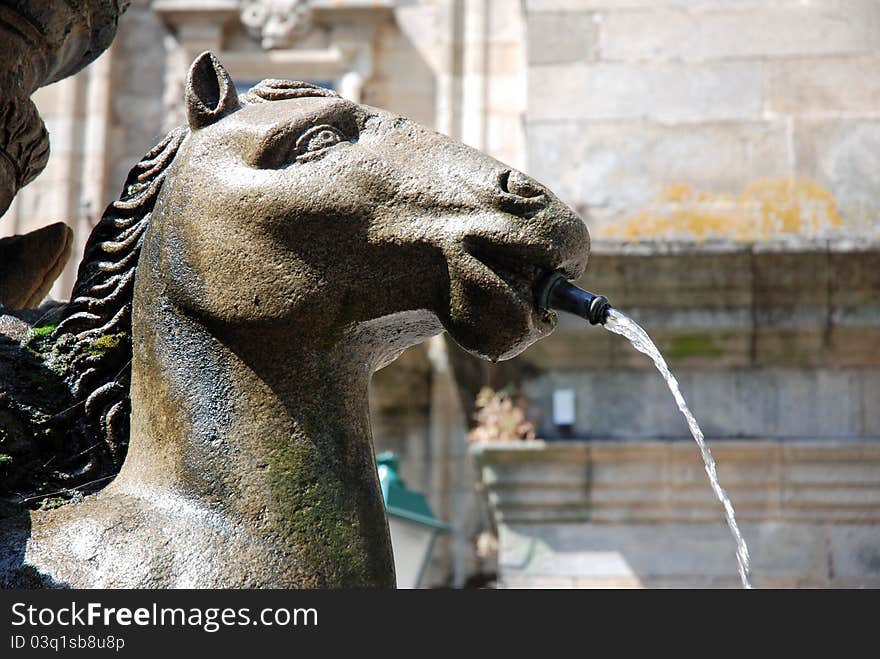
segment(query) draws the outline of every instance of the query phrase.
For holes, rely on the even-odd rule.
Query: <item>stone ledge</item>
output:
[[[518,588],[739,587],[732,541],[721,508],[710,490],[696,446],[690,441],[527,441],[472,446],[499,537],[498,570],[500,587]],[[720,482],[730,495],[752,558],[752,583],[758,587],[880,587],[880,545],[877,532],[880,521],[880,438],[862,441],[790,441],[762,440],[709,442],[717,462]]]
[[[841,240],[813,246],[791,242],[746,246],[720,241],[698,246],[678,244],[617,246],[619,251],[595,249],[579,286],[607,296],[613,305],[642,325],[665,355],[674,370],[683,366],[712,367],[880,367],[880,270],[875,266],[880,258],[880,245]],[[522,360],[541,370],[614,367],[652,368],[651,363],[622,340],[596,331],[585,331],[584,324],[574,317],[561,317],[557,333],[525,353]]]
[[[689,441],[591,441],[552,442],[534,441],[477,445],[472,448],[489,503],[498,524],[570,523],[619,524],[642,523],[714,523],[721,519],[722,511],[709,486],[696,445]],[[754,522],[776,521],[846,523],[880,523],[880,439],[860,441],[815,441],[735,440],[708,442],[718,465],[719,480],[734,502],[739,520]]]

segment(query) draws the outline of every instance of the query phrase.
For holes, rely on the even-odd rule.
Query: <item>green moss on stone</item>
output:
[[[68,499],[61,497],[51,497],[42,500],[39,509],[42,510],[50,510],[58,508],[68,503]]]
[[[96,355],[100,355],[118,347],[122,341],[127,337],[126,333],[122,332],[120,333],[102,336],[90,343],[88,350],[89,354]]]
[[[57,325],[55,324],[48,324],[46,325],[32,328],[31,333],[32,331],[33,336],[41,338],[50,335],[56,329]]]
[[[714,339],[710,334],[704,333],[697,334],[689,334],[677,336],[671,339],[667,353],[668,357],[673,360],[691,357],[717,357],[722,355],[724,351],[721,347],[717,345]]]

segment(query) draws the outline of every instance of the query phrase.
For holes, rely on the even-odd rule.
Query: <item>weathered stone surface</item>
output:
[[[730,11],[714,11],[700,12],[681,10],[664,11],[653,8],[642,11],[610,12],[603,17],[600,40],[601,55],[609,60],[646,61],[704,61],[713,59],[773,56],[796,56],[802,54],[848,54],[874,51],[880,34],[880,10],[872,0],[848,0],[839,4],[846,20],[821,4],[803,4],[778,7],[771,6],[744,12],[738,7]]]
[[[528,43],[527,41],[529,65],[540,65],[588,60],[593,59],[596,46],[596,23],[593,15],[586,13],[547,13],[536,13],[528,17],[527,25]]]
[[[13,309],[28,309],[36,307],[41,302],[64,267],[70,255],[73,235],[70,227],[63,223],[57,223],[25,235],[0,239],[0,307],[4,306]]]
[[[107,148],[108,182],[109,192],[114,199],[119,193],[117,187],[125,178],[130,168],[155,141],[157,136],[175,125],[171,110],[166,104],[170,100],[164,98],[162,93],[168,74],[166,69],[168,56],[166,50],[167,29],[146,0],[134,0],[120,23],[113,54],[117,67],[125,71],[126,75],[115,74],[112,84],[110,122]],[[156,54],[150,57],[143,57],[148,52]]]
[[[870,398],[880,395],[875,382],[858,368],[817,369],[807,374],[797,368],[733,369],[723,372],[702,367],[673,367],[683,392],[706,433],[714,437],[751,437],[774,436],[793,438],[876,438],[876,423],[869,425],[867,421],[874,413]],[[574,362],[581,370],[564,373],[551,373],[526,380],[524,389],[530,401],[529,413],[542,436],[556,439],[561,433],[543,411],[551,409],[552,391],[557,388],[573,388],[576,392],[576,422],[573,429],[574,436],[624,439],[659,437],[687,438],[688,431],[664,384],[647,359],[643,358],[631,369],[614,365],[593,369],[581,362]],[[548,359],[541,365],[545,368],[563,368],[569,364]],[[870,393],[862,395],[865,386]]]
[[[629,120],[646,119],[664,122],[698,122],[760,119],[762,108],[762,75],[752,64],[733,61],[689,65],[685,66],[662,63],[580,63],[564,65],[532,66],[529,70],[529,119],[534,121],[582,119],[597,120]]]
[[[0,176],[0,215],[6,210],[18,190],[32,180],[45,166],[48,156],[48,136],[39,115],[29,97],[39,87],[72,75],[90,63],[109,46],[115,33],[118,18],[129,4],[128,0],[101,1],[97,0],[75,3],[18,0],[4,5],[0,27],[3,46],[0,70],[0,88],[4,93],[0,124]]]
[[[877,220],[880,215],[880,203],[877,198],[877,191],[880,186],[880,121],[873,118],[844,120],[797,120],[794,125],[794,139],[798,175],[812,178],[822,183],[831,193],[836,201],[848,232],[857,235],[877,236]]]
[[[699,190],[737,193],[754,180],[776,176],[788,168],[789,153],[786,126],[780,122],[719,123],[690,125],[660,125],[651,123],[564,121],[536,121],[529,115],[526,126],[530,170],[537,176],[553,176],[557,183],[557,194],[572,204],[589,210],[593,227],[601,227],[602,212],[610,213],[616,218],[629,216],[648,205],[665,184],[687,183]],[[536,91],[541,98],[544,92]]]
[[[765,107],[769,112],[802,116],[835,117],[843,113],[855,113],[872,114],[877,112],[877,100],[880,94],[880,57],[874,53],[869,55],[861,55],[830,57],[801,57],[789,59],[770,60],[765,64],[767,76]]]
[[[529,166],[539,177],[555,176],[562,198],[591,217],[595,237],[617,240],[700,240],[719,234],[745,241],[761,241],[783,233],[822,237],[839,234],[875,237],[878,211],[868,189],[877,189],[876,143],[870,126],[876,119],[878,7],[867,0],[853,0],[829,6],[789,1],[759,2],[600,0],[539,0],[525,4],[527,24],[593,22],[588,33],[592,60],[529,60],[529,104],[526,121]],[[544,42],[552,44],[557,34],[548,28]],[[812,122],[827,121],[825,128]]]

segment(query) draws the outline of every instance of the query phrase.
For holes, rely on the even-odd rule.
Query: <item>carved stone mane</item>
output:
[[[131,330],[132,293],[144,235],[169,168],[191,128],[185,125],[171,130],[158,144],[148,150],[128,174],[120,199],[110,204],[88,238],[69,304],[51,308],[40,316],[26,342],[64,381],[70,390],[44,434],[52,436],[51,448],[30,446],[39,461],[52,460],[52,474],[32,470],[33,461],[21,454],[10,469],[25,473],[7,474],[6,484],[15,484],[18,499],[25,499],[33,506],[42,504],[48,492],[62,500],[100,489],[119,471],[128,448],[130,413],[129,389],[132,357]],[[334,91],[301,81],[266,79],[253,86],[240,100],[247,104],[312,97],[337,97]],[[0,483],[0,495],[11,493]]]

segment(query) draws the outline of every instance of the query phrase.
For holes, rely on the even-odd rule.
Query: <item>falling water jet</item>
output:
[[[740,579],[744,588],[748,589],[752,587],[749,580],[750,558],[747,545],[738,528],[732,503],[718,481],[715,461],[705,441],[704,436],[695,418],[688,407],[676,380],[659,350],[644,330],[633,320],[621,312],[612,308],[606,297],[585,291],[572,284],[558,271],[545,277],[536,290],[538,307],[543,310],[557,309],[577,315],[594,324],[602,324],[607,329],[628,339],[637,350],[650,357],[665,380],[700,450],[712,490],[723,506],[727,523],[736,543],[736,555]]]

